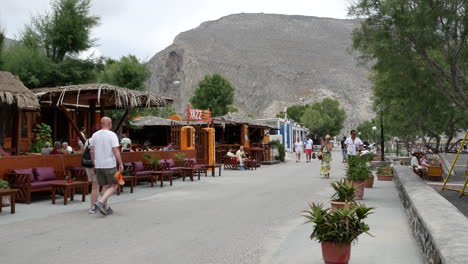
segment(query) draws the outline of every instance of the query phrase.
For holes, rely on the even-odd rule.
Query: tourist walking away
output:
[[[121,142],[122,148],[122,152],[130,152],[131,150],[131,141],[127,136],[126,134],[123,134]]]
[[[347,138],[345,142],[347,152],[347,156],[352,156],[359,155],[360,151],[363,147],[363,142],[355,135],[357,134],[355,130],[351,130],[351,137]]]
[[[308,136],[306,139],[305,149],[306,155],[306,162],[310,162],[311,161],[311,157],[313,149],[313,143],[312,138],[311,140]]]
[[[341,143],[341,147],[343,159],[342,162],[345,163],[346,161],[347,151],[345,141],[346,141],[346,137],[343,137],[343,140],[339,143]]]
[[[321,168],[320,173],[324,178],[328,179],[330,175],[331,163],[332,159],[332,155],[331,150],[332,152],[333,145],[330,140],[330,136],[326,134],[325,140],[322,144],[321,149]]]
[[[91,155],[91,146],[92,136],[90,139],[86,140],[86,141],[83,147],[82,165],[85,169],[88,179],[88,181],[92,183],[91,191],[90,200],[91,205],[89,210],[88,211],[89,214],[94,214],[96,213],[96,209],[95,204],[97,201],[98,196],[99,192],[99,184],[98,184],[96,175],[93,162]],[[100,130],[100,126],[96,126],[93,132]]]
[[[118,136],[110,130],[112,126],[112,120],[108,117],[103,117],[101,120],[101,130],[100,130],[93,134],[91,144],[91,155],[95,169],[98,184],[102,187],[102,194],[100,199],[95,203],[95,207],[104,215],[109,215],[114,213],[108,204],[108,199],[117,191],[118,183],[114,176],[118,170],[123,172],[123,163],[120,154]]]
[[[296,162],[300,162],[301,154],[303,151],[303,144],[299,138],[297,138],[295,145],[295,149],[294,147],[296,154]]]

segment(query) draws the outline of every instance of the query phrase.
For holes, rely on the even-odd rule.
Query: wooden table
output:
[[[134,186],[136,186],[136,177],[134,176],[123,176],[123,180],[124,180],[126,184],[128,181],[130,188],[130,193],[133,193],[134,191]],[[121,195],[119,194],[124,191],[123,190],[124,185],[119,185],[117,193],[117,195]]]
[[[70,183],[66,182],[62,183],[56,183],[51,185],[52,189],[52,204],[55,204],[56,196],[56,190],[60,188],[63,192],[64,196],[64,205],[68,205],[68,199],[70,196],[70,200],[73,201],[75,192],[77,189],[81,189],[82,193],[82,201],[83,203],[88,192],[88,182],[82,181],[74,181]]]
[[[257,167],[257,163],[256,160],[247,160],[249,161],[245,161],[246,168],[250,170],[254,170],[255,169],[256,171]]]
[[[222,164],[216,164],[212,165],[204,165],[207,169],[211,169],[212,175],[212,177],[215,177],[215,169],[218,168],[219,170],[219,176],[221,176],[221,168]]]
[[[11,214],[15,214],[15,204],[16,194],[18,191],[18,189],[0,189],[0,212],[2,212],[2,205],[1,203],[2,197],[6,196],[10,196],[10,205],[11,211],[10,209]]]
[[[171,171],[155,171],[154,174],[155,178],[154,180],[156,183],[159,177],[160,181],[160,186],[163,187],[163,184],[164,178],[168,178],[170,182],[170,186],[172,186],[173,176],[173,172]]]
[[[185,181],[185,177],[188,176],[190,177],[191,181],[193,181],[195,171],[199,170],[197,169],[199,168],[191,167],[185,167],[184,169],[183,167],[184,175],[183,173],[184,177],[183,175],[183,181]],[[200,172],[198,172],[198,180],[200,180]]]

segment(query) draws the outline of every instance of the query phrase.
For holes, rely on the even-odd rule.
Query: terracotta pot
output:
[[[377,174],[377,177],[379,181],[392,181],[393,179],[393,175],[387,175]]]
[[[381,157],[375,157],[374,156],[373,161],[381,161]]]
[[[365,180],[355,181],[357,180],[349,180],[349,181],[352,185],[356,187],[355,198],[355,200],[361,200],[363,199],[365,183]]]
[[[351,244],[339,244],[331,242],[322,241],[321,244],[322,250],[322,254],[325,264],[346,264],[349,262],[351,249]]]
[[[338,208],[336,209],[341,209],[345,208],[345,206],[348,208],[353,208],[353,204],[350,202],[340,202],[332,200],[330,200],[331,208],[333,209]]]
[[[374,175],[369,175],[366,181],[365,182],[365,188],[372,188],[374,183]]]
[[[392,173],[392,168],[382,168],[382,171],[388,173]]]

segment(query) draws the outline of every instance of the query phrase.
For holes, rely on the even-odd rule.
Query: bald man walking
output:
[[[118,186],[118,182],[113,178],[118,169],[123,172],[123,163],[120,154],[118,137],[114,132],[110,131],[112,124],[111,118],[105,117],[101,118],[101,130],[100,130],[93,134],[91,144],[91,155],[96,173],[97,181],[100,186],[102,186],[102,192],[101,199],[96,202],[95,207],[105,216],[114,213],[108,204],[108,198],[117,191]]]

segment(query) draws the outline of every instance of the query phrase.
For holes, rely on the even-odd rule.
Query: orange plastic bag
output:
[[[123,175],[121,171],[119,170],[114,174],[114,178],[120,185],[124,185],[125,183],[125,181],[123,179]]]

